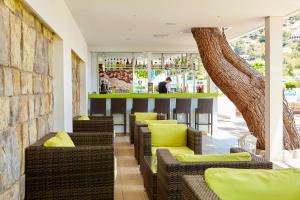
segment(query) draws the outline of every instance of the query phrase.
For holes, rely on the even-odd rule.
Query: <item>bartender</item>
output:
[[[165,81],[160,82],[158,85],[158,92],[161,93],[168,93],[168,90],[167,85],[172,82],[172,79],[169,77],[167,77]]]

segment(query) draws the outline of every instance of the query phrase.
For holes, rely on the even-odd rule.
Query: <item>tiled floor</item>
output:
[[[136,161],[134,157],[134,152],[133,145],[130,145],[128,137],[121,136],[117,136],[115,140],[116,158],[117,156],[117,179],[115,185],[115,200],[149,200],[145,191],[144,192],[143,180],[141,175]]]

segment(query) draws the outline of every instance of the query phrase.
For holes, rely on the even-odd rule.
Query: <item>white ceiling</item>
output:
[[[190,33],[184,33],[192,27],[213,27],[217,26],[232,27],[227,33],[227,37],[231,39],[246,33],[263,25],[265,16],[287,16],[297,12],[300,8],[300,0],[65,0],[69,8],[84,36],[89,46],[90,50],[95,51],[193,51],[197,49],[193,38]],[[161,38],[154,37],[154,34],[165,34],[169,36]]]

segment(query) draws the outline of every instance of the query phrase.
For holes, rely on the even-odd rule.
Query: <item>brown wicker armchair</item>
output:
[[[78,120],[78,116],[73,119],[73,132],[113,132],[114,130],[113,121],[113,117],[109,116],[89,116],[90,120]]]
[[[252,155],[252,160],[245,162],[203,162],[183,163],[176,160],[168,150],[162,149],[157,151],[157,162],[158,192],[158,199],[181,199],[181,180],[183,175],[203,175],[206,168],[217,167],[238,168],[255,169],[272,169],[272,163],[265,160],[253,154]],[[239,148],[231,148],[230,152],[232,153],[244,151]]]
[[[140,131],[140,127],[147,127],[148,125],[144,123],[137,121],[135,121],[134,124],[134,138],[133,136],[134,144],[134,154],[136,159],[138,163],[139,164],[140,164],[139,153],[139,141],[140,143],[139,135],[141,134]],[[157,120],[165,120],[166,118],[166,114],[158,114],[157,116]],[[135,116],[130,116],[135,119]]]
[[[184,175],[182,181],[182,187],[181,185],[182,191],[182,199],[185,200],[220,200],[220,198],[208,187],[203,178],[201,175],[193,175],[195,176],[189,175]]]
[[[136,118],[135,114],[129,114],[129,130],[130,140],[131,144],[134,144],[135,130]],[[164,114],[158,114],[157,116],[157,120],[164,120],[166,119],[166,115]]]
[[[154,174],[152,170],[150,165],[145,163],[145,159],[149,159],[149,156],[152,156],[152,150],[151,133],[148,127],[140,127],[140,151],[139,149],[140,155],[140,170],[144,179],[144,183],[149,199],[155,200],[157,197],[157,185],[156,181],[157,177],[157,174]],[[202,154],[202,133],[191,128],[188,128],[187,133],[187,146],[194,151],[195,154]]]
[[[47,148],[43,147],[43,143],[55,134],[52,133],[42,138],[34,144],[28,147],[25,155],[26,160],[25,164],[26,184],[25,199],[52,199],[76,200],[114,199],[114,158],[113,133],[102,133],[101,137],[96,133],[69,133],[76,147],[55,147]]]

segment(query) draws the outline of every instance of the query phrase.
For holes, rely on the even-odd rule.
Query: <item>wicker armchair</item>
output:
[[[188,175],[184,175],[182,181],[182,199],[185,200],[221,200],[207,185],[201,175],[194,175],[196,176]]]
[[[152,156],[152,150],[151,133],[148,127],[141,127],[140,130],[141,134],[140,135],[140,170],[144,179],[145,188],[146,188],[149,198],[150,199],[156,199],[157,191],[156,186],[158,185],[155,183],[153,183],[153,180],[156,180],[156,174],[153,174],[150,169],[146,165],[144,158],[146,156]],[[194,151],[195,154],[202,154],[202,133],[191,128],[188,128],[187,133],[187,146]],[[147,177],[151,177],[152,178],[147,178]]]
[[[90,120],[78,120],[78,116],[73,119],[73,132],[113,132],[114,130],[113,122],[113,118],[108,116],[89,116]]]
[[[139,151],[139,141],[140,143],[139,135],[141,134],[140,131],[140,127],[147,127],[148,125],[144,123],[137,121],[135,121],[134,124],[134,154],[136,159],[138,163],[139,164],[140,164]],[[165,120],[166,118],[166,114],[158,114],[157,116],[157,120]],[[134,117],[132,116],[135,120],[135,115]]]
[[[113,133],[102,133],[101,137],[96,133],[73,133],[69,134],[75,144],[75,147],[57,147],[47,148],[43,147],[43,143],[55,134],[52,133],[42,138],[34,144],[30,146],[26,149],[26,160],[25,164],[26,184],[25,199],[34,199],[38,200],[43,199],[79,200],[83,199],[87,200],[102,199],[114,199],[114,158]]]
[[[253,169],[272,169],[272,163],[264,160],[264,159],[252,154],[252,160],[245,162],[203,162],[183,163],[176,160],[169,151],[165,149],[160,149],[162,150],[157,150],[157,165],[158,187],[158,199],[164,200],[165,199],[181,199],[181,180],[183,175],[203,175],[205,170],[208,168],[215,167],[240,168]],[[232,153],[244,151],[241,149],[231,148],[230,152]]]
[[[129,130],[130,140],[131,144],[134,144],[135,140],[134,141],[135,134],[135,130],[136,118],[135,114],[129,114]],[[166,115],[164,114],[158,114],[157,116],[157,120],[164,120],[166,119]]]

